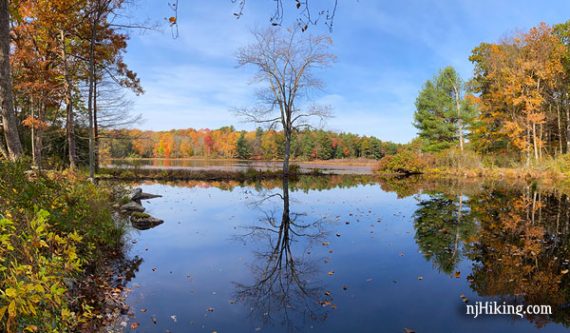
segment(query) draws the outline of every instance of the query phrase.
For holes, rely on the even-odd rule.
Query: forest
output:
[[[194,157],[215,158],[263,159],[270,160],[283,158],[283,137],[282,132],[260,128],[254,131],[236,131],[232,125],[215,130],[205,129],[191,129],[164,131],[116,130],[103,133],[99,148],[101,159],[118,158],[189,158]],[[401,145],[390,142],[382,141],[376,137],[320,130],[303,130],[296,133],[292,141],[292,152],[291,157],[298,160],[324,160],[350,158],[363,158],[379,160],[386,155],[394,155]]]

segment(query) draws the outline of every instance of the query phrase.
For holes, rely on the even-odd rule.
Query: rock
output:
[[[151,199],[163,197],[160,195],[158,195],[142,192],[134,199],[138,201],[142,200],[146,200]]]
[[[142,189],[140,188],[133,188],[128,195],[129,199],[133,201],[137,200],[136,198],[142,193]]]
[[[147,200],[150,199],[162,197],[161,195],[156,195],[148,193],[144,193],[141,188],[135,188],[129,193],[130,200],[135,201]]]
[[[133,213],[133,215],[131,215],[130,220],[134,228],[141,230],[146,230],[157,226],[163,223],[165,221],[152,217],[151,215],[144,213]]]
[[[128,212],[141,212],[141,213],[145,211],[145,208],[139,203],[132,201],[128,203],[121,206],[121,210]]]

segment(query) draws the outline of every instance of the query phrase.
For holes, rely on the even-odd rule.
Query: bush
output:
[[[85,278],[91,273],[97,272],[113,257],[109,254],[120,253],[125,228],[114,221],[111,210],[112,192],[109,188],[96,186],[72,173],[53,173],[49,177],[27,172],[24,163],[0,163],[0,332],[61,332],[74,331],[91,317],[92,306],[97,300],[85,297],[76,297],[75,284],[92,278]]]
[[[570,154],[566,153],[568,154],[562,154],[553,159],[547,160],[545,163],[546,169],[553,172],[565,174],[570,174]]]
[[[394,155],[382,157],[377,166],[377,172],[388,173],[415,174],[422,173],[426,170],[429,164],[429,160],[431,160],[431,156],[427,154],[419,154],[410,150],[403,150]]]
[[[480,156],[476,153],[470,150],[465,150],[462,152],[456,148],[452,148],[445,150],[438,153],[434,156],[436,163],[436,167],[440,168],[449,169],[480,169],[482,166],[482,161]]]
[[[5,332],[59,332],[64,331],[82,321],[90,316],[90,310],[87,306],[82,313],[76,314],[69,309],[66,294],[67,289],[65,281],[71,278],[80,270],[82,262],[77,254],[76,247],[83,239],[75,232],[68,234],[55,232],[53,227],[48,222],[50,214],[41,209],[32,220],[22,224],[6,218],[0,219],[0,265],[0,276],[2,280],[0,294],[0,328],[4,328]]]

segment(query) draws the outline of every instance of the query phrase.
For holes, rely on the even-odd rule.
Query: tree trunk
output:
[[[567,153],[570,152],[570,105],[567,104],[565,108],[566,114],[566,151]]]
[[[91,30],[91,34],[89,52],[89,76],[88,81],[89,85],[88,100],[89,133],[89,177],[94,181],[95,167],[95,147],[93,109],[94,78],[95,58],[94,60],[95,52],[95,44],[97,24],[97,19],[93,17]],[[93,13],[94,16],[98,14]]]
[[[531,154],[530,131],[530,123],[527,118],[526,141],[526,163],[526,167],[529,168],[530,168],[530,158]]]
[[[539,160],[539,156],[537,140],[536,125],[533,121],[532,126],[533,144],[535,161],[537,161]]]
[[[464,147],[463,126],[463,122],[461,116],[461,108],[459,98],[459,90],[456,84],[453,84],[454,93],[455,95],[454,99],[455,99],[456,108],[458,119],[458,131],[460,150],[463,154]]]
[[[93,88],[93,130],[94,144],[95,172],[99,172],[99,133],[97,113],[97,79],[95,75],[95,69],[94,67]]]
[[[563,145],[562,140],[563,142],[563,136],[561,120],[560,104],[557,103],[557,121],[558,129],[559,153],[562,154],[563,152]]]
[[[14,106],[13,90],[10,63],[10,45],[11,39],[10,34],[9,17],[8,0],[0,0],[0,105],[5,139],[8,152],[10,159],[15,160],[19,159],[23,154],[23,150],[18,131],[17,122]]]
[[[290,158],[291,142],[291,134],[289,130],[285,130],[285,147],[283,165],[283,172],[284,176],[288,176],[289,174],[289,162]]]
[[[43,138],[43,129],[42,129],[44,118],[45,110],[45,106],[43,102],[41,102],[37,105],[38,111],[38,117],[37,115],[38,123],[38,127],[34,128],[35,134],[34,151],[34,164],[38,171],[42,170],[41,164],[42,162]]]
[[[74,118],[73,107],[72,84],[69,72],[64,31],[60,29],[61,47],[61,55],[63,64],[64,76],[65,104],[66,102],[66,136],[68,147],[68,153],[69,165],[71,169],[75,169],[77,166],[77,161]]]
[[[35,118],[34,110],[35,106],[33,97],[30,101],[30,106],[29,104],[30,111],[30,115],[32,120],[30,130],[31,138],[32,158],[32,166],[37,168],[36,144],[35,125],[34,117]]]

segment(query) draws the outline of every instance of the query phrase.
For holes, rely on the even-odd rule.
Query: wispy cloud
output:
[[[439,0],[381,1],[362,0],[341,2],[335,22],[333,51],[338,55],[338,62],[331,68],[321,73],[327,88],[313,96],[320,102],[334,106],[335,117],[328,122],[328,129],[354,132],[402,142],[408,141],[415,136],[416,131],[412,124],[415,98],[423,83],[442,67],[453,64],[466,79],[471,74],[472,66],[468,60],[471,49],[483,41],[496,41],[506,34],[517,29],[526,29],[543,21],[550,23],[565,21],[570,10],[570,2],[565,0],[549,1],[548,6],[536,1],[522,0]],[[165,129],[187,127],[216,127],[233,124],[240,128],[252,128],[239,122],[230,110],[253,102],[255,90],[249,83],[251,70],[236,68],[235,52],[250,41],[250,28],[269,26],[268,20],[272,12],[273,1],[248,2],[245,16],[236,21],[232,14],[235,8],[230,1],[189,1],[180,1],[179,17],[180,38],[172,39],[167,31],[163,34],[154,33],[132,36],[127,61],[140,75],[146,90],[146,95],[135,99],[135,111],[142,113],[146,121],[142,126],[149,129]],[[141,0],[138,15],[162,18],[171,15],[165,3],[152,0]],[[325,27],[314,27],[311,32],[325,32]]]

